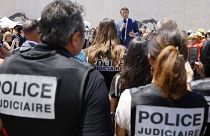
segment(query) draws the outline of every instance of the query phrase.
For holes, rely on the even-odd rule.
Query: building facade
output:
[[[110,18],[116,20],[116,21],[120,19],[120,14],[119,12],[120,8],[125,6],[129,8],[130,12],[130,17],[139,20],[151,19],[152,18],[156,20],[166,17],[172,18],[172,19],[176,20],[180,28],[186,30],[193,29],[191,30],[196,30],[201,27],[207,30],[210,28],[210,13],[209,15],[210,0],[151,0],[72,0],[78,2],[84,6],[85,11],[84,15],[84,19],[92,24],[92,27],[96,27],[100,21],[104,18]],[[42,10],[47,4],[54,0],[5,0],[7,1],[1,0],[0,3],[0,17],[6,16],[8,17],[18,12],[23,13],[29,18],[33,18],[34,19],[39,18]]]

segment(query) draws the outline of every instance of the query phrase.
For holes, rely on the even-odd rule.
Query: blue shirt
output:
[[[79,54],[75,56],[75,59],[79,60],[81,62],[87,62],[87,58],[85,53],[82,49]]]

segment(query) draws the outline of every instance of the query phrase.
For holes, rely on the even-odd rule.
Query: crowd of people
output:
[[[58,0],[52,2],[43,9],[40,21],[31,19],[25,21],[22,25],[18,25],[13,28],[0,28],[0,125],[3,135],[28,136],[44,136],[48,135],[53,136],[67,135],[78,136],[170,136],[208,136],[210,133],[209,99],[210,101],[210,31],[206,31],[201,28],[194,32],[191,30],[185,31],[178,28],[176,21],[169,18],[161,19],[157,24],[154,30],[149,30],[145,25],[139,28],[135,19],[129,18],[129,10],[126,6],[120,9],[120,14],[122,19],[117,22],[108,18],[103,19],[96,28],[91,28],[89,32],[86,30],[82,16],[83,9],[81,5],[67,0]]]

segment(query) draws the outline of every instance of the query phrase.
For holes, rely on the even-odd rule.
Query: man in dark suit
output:
[[[123,7],[120,11],[121,17],[122,15],[122,21],[121,19],[118,23],[117,21],[117,25],[118,37],[121,44],[126,46],[128,49],[129,44],[132,39],[133,38],[140,35],[139,32],[138,25],[136,21],[130,18],[128,18],[129,12],[129,11],[127,7]]]

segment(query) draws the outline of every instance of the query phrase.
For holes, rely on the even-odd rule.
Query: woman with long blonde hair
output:
[[[100,22],[98,32],[94,41],[92,45],[86,49],[85,48],[86,55],[87,53],[88,62],[92,64],[101,72],[105,79],[108,89],[109,89],[111,82],[112,79],[117,72],[121,71],[121,67],[123,66],[123,60],[125,56],[126,49],[124,46],[120,45],[119,46],[119,41],[118,41],[116,24],[115,24],[114,20],[111,20],[107,18],[105,18]]]

